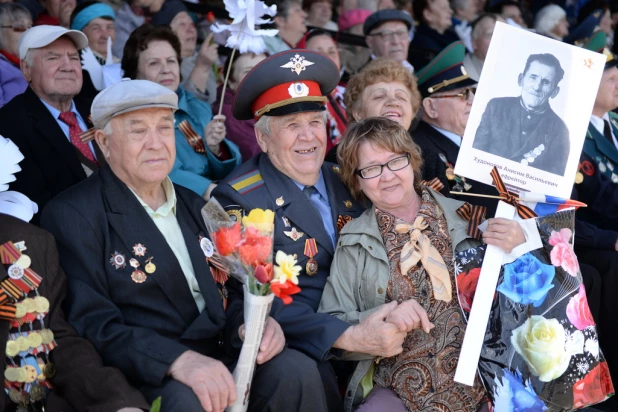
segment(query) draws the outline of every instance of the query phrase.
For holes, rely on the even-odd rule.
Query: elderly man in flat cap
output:
[[[275,212],[274,247],[291,255],[295,254],[302,269],[298,278],[301,291],[288,306],[275,298],[271,314],[282,327],[289,347],[303,352],[315,360],[321,374],[330,411],[342,410],[342,403],[338,393],[333,367],[328,360],[338,358],[346,351],[369,353],[384,357],[389,343],[383,333],[389,325],[370,317],[353,326],[328,314],[316,313],[330,269],[339,232],[345,223],[361,214],[364,209],[353,198],[340,179],[338,166],[323,161],[326,147],[325,110],[326,97],[337,84],[338,72],[336,65],[323,55],[305,50],[291,50],[274,55],[262,61],[249,72],[238,88],[233,107],[234,117],[240,120],[254,118],[256,138],[263,152],[240,166],[213,191],[213,195],[233,218],[239,219],[253,208],[271,209]],[[227,311],[242,317],[242,302],[230,290],[230,306]]]
[[[162,410],[191,411],[222,411],[236,399],[236,391],[230,370],[236,360],[224,350],[222,340],[226,327],[237,332],[241,325],[227,322],[224,307],[224,289],[213,278],[208,260],[212,255],[212,246],[200,214],[204,201],[190,190],[175,185],[167,178],[175,159],[174,112],[177,108],[177,95],[160,85],[144,80],[122,81],[102,91],[93,101],[92,112],[96,139],[108,164],[87,180],[66,191],[49,203],[42,217],[43,224],[58,240],[61,263],[69,279],[68,318],[78,332],[92,342],[107,365],[118,367],[149,401],[162,397]],[[258,366],[249,399],[250,411],[320,411],[320,399],[312,394],[321,387],[318,372],[312,373],[311,364],[301,353],[284,348],[285,342],[280,326],[272,319],[268,319],[258,355]]]

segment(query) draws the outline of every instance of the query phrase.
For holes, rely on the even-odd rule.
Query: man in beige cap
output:
[[[227,321],[224,309],[227,293],[223,279],[213,277],[209,263],[214,250],[200,213],[205,201],[189,189],[174,185],[168,177],[175,160],[174,112],[177,108],[177,94],[162,86],[145,80],[127,80],[105,89],[94,100],[91,111],[95,129],[95,137],[107,164],[87,180],[64,192],[49,203],[42,217],[42,225],[56,236],[61,262],[69,282],[67,317],[79,333],[93,343],[108,366],[117,366],[150,402],[161,395],[163,411],[222,411],[236,399],[236,391],[230,370],[236,359],[229,345],[223,345],[224,332],[237,332],[242,322],[242,316]],[[285,340],[278,322],[268,318],[257,361],[258,365],[249,397],[249,411],[324,411],[314,395],[322,387],[319,373],[312,374],[309,359],[294,350],[284,348]]]
[[[38,26],[27,30],[21,37],[18,44],[21,71],[29,86],[24,93],[15,97],[0,110],[0,134],[12,140],[19,148],[25,157],[20,178],[11,186],[11,190],[19,191],[38,204],[40,211],[50,198],[82,180],[99,167],[100,156],[95,143],[85,144],[80,141],[79,135],[88,128],[89,103],[74,99],[82,87],[82,71],[78,50],[85,48],[88,44],[86,36],[82,32],[70,30],[57,26]],[[39,218],[37,213],[32,222],[37,224]]]

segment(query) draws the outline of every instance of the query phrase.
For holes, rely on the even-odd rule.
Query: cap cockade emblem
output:
[[[288,91],[289,95],[293,98],[308,96],[309,94],[309,88],[303,83],[294,83],[289,86]]]
[[[289,68],[298,75],[305,70],[307,66],[313,65],[314,63],[307,60],[302,56],[297,53],[294,57],[290,58],[290,62],[289,62],[279,67],[284,68]]]

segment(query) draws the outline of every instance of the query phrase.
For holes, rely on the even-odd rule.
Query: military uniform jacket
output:
[[[174,185],[177,198],[176,214],[206,306],[200,314],[177,259],[151,218],[128,187],[116,177],[109,167],[105,166],[85,181],[64,192],[49,203],[42,216],[42,225],[57,238],[61,263],[68,279],[68,319],[78,332],[94,344],[106,364],[121,369],[134,385],[160,386],[172,362],[189,349],[214,358],[221,358],[219,339],[226,322],[222,299],[199,244],[199,237],[207,235],[200,213],[204,200],[187,189]],[[136,259],[144,271],[145,261],[150,256],[157,269],[142,283],[136,283],[132,278],[131,258]],[[117,268],[111,256],[123,255],[125,263]],[[147,249],[142,257],[134,250],[139,243]]]
[[[332,345],[348,327],[347,323],[329,315],[316,313],[320,302],[324,286],[329,275],[334,252],[330,237],[324,228],[320,218],[310,202],[292,180],[276,169],[266,154],[259,154],[240,166],[213,191],[213,195],[230,214],[239,217],[254,208],[269,209],[275,212],[274,252],[281,250],[287,254],[297,254],[298,263],[302,268],[299,278],[300,293],[293,295],[293,302],[285,306],[279,298],[275,299],[270,315],[278,321],[282,328],[289,346],[302,351],[320,361],[338,355],[339,351],[330,352]],[[321,169],[326,183],[332,215],[324,218],[332,218],[337,231],[337,220],[341,223],[362,214],[363,208],[354,201],[336,172],[337,166],[326,162]],[[314,257],[318,264],[318,273],[312,277],[306,274],[306,265],[309,259],[304,253],[305,241],[310,238],[316,239],[318,253]],[[242,317],[243,306],[242,299],[231,290],[227,317],[231,319]],[[294,228],[303,235],[296,241],[285,234]]]
[[[548,106],[544,112],[540,113],[529,112],[522,106],[520,97],[503,97],[490,100],[486,107],[476,134],[473,147],[477,149],[517,162],[527,159],[534,158],[528,165],[558,175],[563,175],[565,170],[570,148],[569,132],[563,120]],[[541,154],[533,153],[537,149]]]
[[[588,207],[578,209],[577,214],[579,218],[606,230],[614,231],[613,242],[614,246],[618,230],[618,148],[611,142],[590,123],[588,129],[579,166],[579,172],[583,178],[582,182],[575,185],[578,199],[588,205]],[[618,115],[610,112],[610,123],[614,134],[618,136]]]
[[[25,252],[32,260],[32,269],[40,275],[43,279],[38,291],[40,295],[46,297],[50,303],[50,310],[45,319],[45,325],[53,331],[58,346],[50,353],[50,359],[56,368],[56,375],[51,381],[55,388],[47,400],[46,410],[51,412],[68,411],[64,405],[59,405],[56,396],[61,396],[77,410],[90,412],[97,411],[103,412],[116,411],[124,407],[136,407],[147,410],[148,405],[142,395],[129,385],[122,373],[116,368],[104,367],[98,354],[88,341],[79,337],[65,319],[61,309],[66,293],[66,279],[58,261],[58,255],[53,237],[46,231],[8,215],[0,214],[0,243],[25,241]],[[9,331],[9,322],[2,320],[0,324],[0,347],[5,348]],[[0,394],[0,410],[7,410],[9,405],[13,405],[3,390]],[[0,264],[0,280],[7,277],[6,268]],[[35,322],[33,326],[38,329],[39,323]]]
[[[421,121],[415,130],[411,133],[413,141],[421,147],[422,157],[424,162],[423,173],[423,179],[429,181],[437,177],[443,184],[445,188],[442,192],[445,196],[476,205],[487,207],[486,217],[494,217],[497,206],[498,200],[478,197],[459,196],[449,193],[453,188],[456,182],[453,180],[448,180],[446,173],[447,165],[442,160],[440,155],[443,155],[450,164],[455,165],[456,163],[460,148],[454,142],[424,121]],[[469,179],[465,181],[472,186],[469,191],[472,193],[484,194],[498,196],[497,190],[492,186]]]

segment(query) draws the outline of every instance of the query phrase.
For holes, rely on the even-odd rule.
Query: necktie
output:
[[[452,287],[448,270],[444,261],[438,251],[431,243],[429,238],[421,233],[429,226],[421,216],[418,216],[413,225],[405,224],[396,224],[395,230],[400,234],[410,232],[410,240],[403,246],[400,257],[400,269],[403,276],[407,274],[410,268],[414,267],[420,260],[423,266],[429,275],[432,285],[435,299],[450,302],[452,298]]]
[[[75,113],[71,112],[64,112],[59,115],[59,119],[65,123],[69,126],[69,137],[72,144],[88,159],[94,163],[98,165],[98,163],[95,158],[88,144],[81,141],[80,135],[83,131],[79,125],[77,121]]]
[[[612,136],[611,127],[608,121],[606,120],[604,120],[604,128],[603,133],[606,138],[614,145],[614,141]]]
[[[317,214],[321,217],[321,214],[319,210],[312,199],[312,195],[315,189],[314,186],[305,186],[303,190],[304,195],[305,195],[310,202]]]

